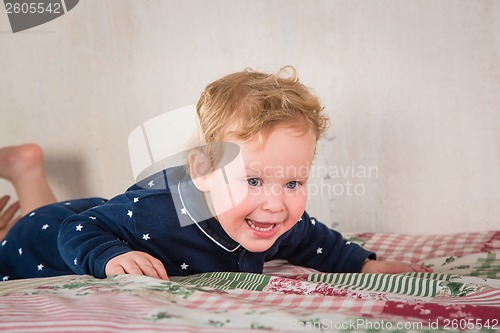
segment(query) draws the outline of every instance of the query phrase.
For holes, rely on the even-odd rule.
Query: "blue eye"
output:
[[[248,185],[253,186],[251,187],[255,187],[261,185],[261,180],[258,178],[248,178],[247,181]]]
[[[297,181],[291,181],[286,184],[286,188],[289,189],[295,189],[301,184]]]

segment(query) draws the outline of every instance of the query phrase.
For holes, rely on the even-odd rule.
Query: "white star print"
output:
[[[352,242],[348,241],[344,244],[346,245],[350,245],[351,243]]]
[[[316,220],[315,219],[311,219],[311,224],[314,225],[316,224]]]
[[[23,253],[23,252],[22,248],[19,248],[18,250],[20,257]]]
[[[181,210],[181,214],[183,215],[187,215],[187,209],[186,208],[182,208]]]
[[[127,214],[131,219],[133,215],[133,212],[130,210],[129,209]]]
[[[297,221],[299,222],[303,221],[302,217]]]
[[[37,267],[39,271],[42,271],[45,266],[43,264],[39,264]]]
[[[9,280],[9,276],[4,276],[3,279],[3,281],[8,281]]]
[[[7,242],[7,240],[4,240],[1,244],[1,246],[5,246]]]
[[[31,217],[35,215],[37,213],[33,212],[29,214],[29,217]]]
[[[189,265],[188,265],[185,263],[184,262],[181,266],[181,269],[186,270],[187,270],[187,269]]]
[[[322,248],[320,247],[318,247],[317,251],[316,249],[317,254],[322,254]]]
[[[76,226],[76,231],[82,231],[83,225],[80,224]]]
[[[149,233],[145,234],[144,233],[142,239],[147,241],[148,240],[150,239]]]
[[[139,198],[137,197],[135,197],[133,201],[135,203],[139,201]]]
[[[75,258],[74,261],[74,265],[77,265],[77,258]]]
[[[90,216],[89,219],[96,220],[96,217],[94,216]]]
[[[48,224],[44,224],[42,227],[42,230],[45,230],[50,227],[49,226]]]
[[[154,186],[154,183],[152,179],[148,184],[148,185],[150,188]]]
[[[71,203],[69,202],[65,202],[64,205],[71,205]]]

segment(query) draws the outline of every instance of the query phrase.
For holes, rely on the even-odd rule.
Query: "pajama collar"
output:
[[[185,175],[177,184],[177,191],[179,200],[182,207],[180,216],[184,215],[190,218],[190,223],[195,223],[198,228],[210,239],[220,247],[229,252],[233,252],[240,248],[241,245],[232,239],[224,230],[217,219],[213,217],[207,205],[203,193],[197,189],[189,175]]]

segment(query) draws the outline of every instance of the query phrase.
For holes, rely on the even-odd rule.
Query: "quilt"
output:
[[[119,275],[104,279],[97,279],[90,276],[65,276],[0,282],[0,332],[423,332],[500,332],[500,231],[489,232],[414,236],[410,235],[371,233],[347,235],[349,241],[356,242],[377,253],[379,259],[396,260],[419,263],[433,268],[434,273],[376,274],[343,274],[323,273],[281,261],[267,263],[263,274],[224,272],[205,273],[186,277],[171,277],[170,282],[135,275]]]

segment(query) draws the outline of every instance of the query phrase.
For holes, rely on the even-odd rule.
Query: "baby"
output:
[[[325,272],[354,272],[377,273],[425,272],[430,270],[419,265],[375,260],[375,254],[343,239],[341,235],[305,213],[308,179],[318,140],[327,127],[328,120],[319,101],[298,79],[293,68],[287,68],[293,72],[289,76],[265,74],[248,70],[228,75],[207,86],[196,106],[200,130],[200,148],[189,151],[187,165],[164,170],[149,177],[112,199],[90,198],[50,204],[34,210],[15,224],[0,244],[0,279],[30,278],[70,274],[89,274],[99,278],[117,274],[138,274],[163,279],[176,275],[186,275],[214,271],[229,271],[262,273],[264,262],[275,259],[284,259],[292,263]],[[237,147],[242,167],[237,163],[228,163],[227,147]]]

